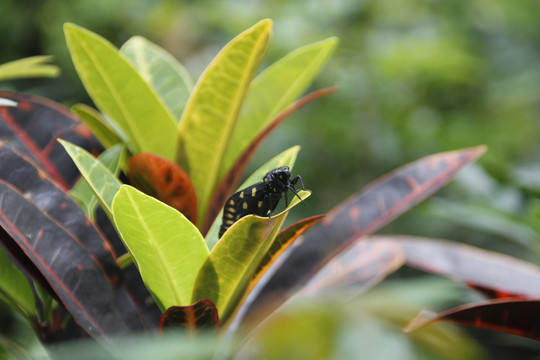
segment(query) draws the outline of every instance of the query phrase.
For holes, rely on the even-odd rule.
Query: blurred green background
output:
[[[350,0],[246,1],[240,0],[208,1],[80,0],[72,2],[61,0],[1,0],[0,5],[2,42],[0,63],[34,55],[50,54],[63,71],[58,79],[22,80],[1,83],[0,88],[42,95],[68,105],[90,101],[75,73],[65,43],[62,26],[66,22],[73,22],[100,34],[119,46],[133,35],[142,35],[164,47],[180,60],[196,78],[227,41],[262,18],[274,19],[273,37],[264,67],[300,46],[331,36],[340,37],[340,46],[312,88],[339,86],[339,91],[300,110],[289,119],[263,144],[250,165],[251,170],[284,149],[297,144],[303,147],[293,173],[302,175],[305,185],[314,192],[306,207],[298,207],[293,219],[326,212],[367,183],[403,164],[433,153],[483,144],[488,145],[489,151],[447,188],[385,228],[383,232],[421,235],[453,239],[540,263],[540,236],[538,195],[540,190],[540,145],[537,140],[540,134],[540,3],[533,1],[512,2],[503,0],[418,0],[402,1]]]

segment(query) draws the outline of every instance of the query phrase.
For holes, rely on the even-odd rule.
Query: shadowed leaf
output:
[[[540,340],[540,320],[537,315],[540,311],[540,300],[531,300],[499,299],[497,300],[492,300],[477,304],[461,306],[438,314],[425,310],[419,313],[406,327],[404,331],[409,332],[413,331],[435,321],[443,320],[474,327],[508,333],[531,338],[536,340]]]
[[[256,287],[254,291],[261,292],[260,299],[262,304],[273,300],[278,305],[291,296],[295,289],[306,281],[336,255],[361,237],[376,231],[445,185],[464,166],[477,158],[486,150],[484,146],[437,154],[426,157],[405,166],[375,181],[331,211],[326,217],[307,232],[301,245],[284,254],[287,258],[269,281]]]
[[[201,299],[193,304],[186,306],[174,306],[169,308],[162,314],[159,326],[159,330],[162,331],[168,328],[178,328],[192,331],[196,330],[199,331],[203,330],[204,331],[213,330],[219,328],[220,322],[217,309],[213,303],[207,299]]]
[[[140,153],[133,156],[129,159],[128,170],[127,174],[131,184],[132,185],[143,192],[156,198],[179,211],[187,217],[192,223],[196,224],[197,210],[197,201],[195,191],[188,175],[184,170],[177,165],[159,156],[149,153]]]
[[[44,170],[55,181],[66,190],[75,183],[79,175],[77,168],[70,161],[62,146],[56,141],[59,137],[81,146],[94,154],[101,152],[102,148],[98,141],[94,138],[88,128],[84,125],[67,109],[55,102],[35,96],[15,93],[0,90],[0,98],[6,98],[17,102],[17,107],[8,107],[0,106],[0,140],[5,144],[28,156]]]

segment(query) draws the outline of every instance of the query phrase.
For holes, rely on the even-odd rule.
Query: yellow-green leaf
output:
[[[337,38],[333,37],[304,46],[293,51],[267,68],[253,80],[244,102],[229,146],[224,157],[224,163],[220,173],[220,179],[224,176],[237,159],[250,144],[276,117],[282,111],[291,104],[308,88],[332,54],[338,42]]]
[[[52,58],[52,56],[35,56],[31,57],[20,59],[5,63],[0,65],[0,80],[5,80],[34,77],[56,77],[60,74],[60,70],[56,65],[47,64]]]
[[[89,127],[93,134],[105,148],[107,148],[123,142],[122,137],[116,133],[113,129],[99,113],[99,112],[87,105],[83,104],[76,104],[71,109],[80,119],[83,123]]]
[[[284,211],[270,218],[249,215],[239,220],[230,227],[210,253],[209,257],[203,266],[195,285],[192,301],[207,298],[214,302],[218,310],[222,323],[226,323],[242,301],[249,284],[266,253],[270,248],[290,209],[299,203],[299,199],[295,197]],[[312,193],[302,190],[297,193],[304,200]]]
[[[141,75],[155,90],[161,97],[173,113],[176,119],[179,120],[186,104],[193,86],[193,81],[187,70],[170,54],[165,50],[147,39],[139,36],[131,37],[121,48],[120,51],[138,70]]]
[[[265,174],[274,169],[284,166],[288,166],[292,172],[296,159],[297,155],[300,149],[300,146],[295,146],[286,150],[274,157],[250,175],[242,185],[238,189],[242,189],[255,183],[261,181]],[[219,228],[222,221],[222,217],[223,211],[221,211],[215,220],[207,234],[205,239],[208,246],[211,250],[218,241]]]
[[[199,226],[202,222],[211,196],[217,184],[219,174],[223,165],[224,154],[229,144],[238,114],[249,85],[262,59],[267,47],[271,26],[271,20],[263,20],[239,35],[224,47],[200,77],[185,108],[179,127],[179,143],[178,160],[182,167],[187,170],[190,175],[197,194]]]
[[[23,273],[13,265],[4,250],[0,246],[0,300],[4,301],[18,311],[25,317],[28,319],[37,318],[37,311],[33,292],[27,279]]]
[[[172,306],[185,306],[191,304],[191,297],[197,275],[202,265],[208,256],[208,250],[200,233],[194,225],[183,215],[173,208],[143,193],[128,185],[123,185],[115,197],[112,207],[116,226],[125,244],[132,256],[138,268],[146,286],[153,296],[162,311]]]
[[[120,127],[128,138],[127,144],[132,153],[147,152],[153,152],[170,160],[174,159],[177,143],[176,122],[172,113],[126,58],[108,41],[94,33],[72,24],[66,24],[64,27],[66,38],[74,65],[88,93],[98,108]]]

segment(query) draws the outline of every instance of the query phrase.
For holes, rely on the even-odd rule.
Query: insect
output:
[[[287,195],[289,189],[303,202],[295,189],[295,185],[300,182],[302,190],[306,190],[300,176],[298,175],[291,179],[290,171],[288,166],[284,166],[270,171],[265,175],[261,181],[243,189],[233,194],[226,202],[223,212],[222,222],[219,233],[220,238],[232,224],[241,218],[247,215],[270,216],[275,209],[281,198],[285,195],[285,208],[288,202]]]

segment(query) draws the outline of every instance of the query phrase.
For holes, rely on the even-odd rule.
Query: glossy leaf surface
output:
[[[57,103],[40,97],[15,93],[0,90],[0,98],[5,98],[17,102],[17,107],[6,107],[0,106],[0,140],[6,144],[29,157],[36,163],[55,181],[65,189],[70,188],[75,182],[79,175],[77,168],[69,161],[69,157],[65,152],[62,146],[56,141],[59,137],[81,146],[94,154],[101,152],[102,148],[98,141],[94,138],[86,126],[80,123],[78,119],[66,108]]]
[[[293,103],[308,87],[314,80],[333,52],[338,42],[337,38],[330,38],[304,46],[293,51],[267,68],[253,80],[241,110],[236,127],[229,146],[226,151],[224,162],[220,175],[220,179],[227,173],[238,158],[270,123],[287,107]]]
[[[239,35],[226,45],[207,68],[199,79],[185,108],[179,127],[179,143],[178,162],[190,175],[197,194],[199,227],[204,218],[205,213],[218,181],[220,172],[223,166],[224,154],[229,145],[239,111],[250,83],[256,72],[267,47],[271,24],[270,20],[263,20]]]
[[[162,101],[131,64],[118,51],[111,43],[94,33],[72,24],[65,24],[64,29],[67,42],[73,62],[80,78],[84,85],[86,90],[99,109],[113,120],[121,128],[128,138],[128,146],[133,153],[144,152],[153,152],[171,160],[174,158],[177,143],[176,124],[174,116]]]
[[[201,299],[193,304],[186,306],[175,306],[171,307],[164,312],[161,317],[159,326],[159,330],[162,331],[168,328],[178,328],[192,331],[197,330],[204,330],[205,331],[219,328],[220,322],[217,310],[214,304],[209,299]]]
[[[24,195],[1,179],[0,184],[0,224],[11,236],[16,243],[32,261],[46,279],[71,315],[80,326],[92,336],[102,336],[106,337],[117,334],[124,334],[129,332],[129,328],[125,322],[123,313],[117,306],[116,300],[113,290],[101,268],[94,260],[88,251],[68,232],[53,219],[44,213],[27,199]]]
[[[162,311],[172,306],[185,306],[191,304],[191,296],[197,275],[202,265],[208,256],[208,249],[200,233],[186,217],[171,207],[127,185],[123,185],[114,199],[112,208],[116,225],[126,246],[130,251],[148,289],[152,294]]]
[[[181,117],[185,104],[186,104],[193,86],[193,80],[185,68],[170,54],[162,48],[145,38],[138,36],[130,38],[121,48],[120,51],[137,69],[142,77],[152,86],[172,112],[178,121]]]
[[[286,210],[270,218],[266,218],[250,215],[243,217],[231,226],[212,250],[207,260],[204,264],[197,279],[193,295],[193,301],[207,298],[214,302],[219,312],[223,323],[227,322],[243,298],[251,280],[255,274],[264,256],[271,246],[289,210],[301,201],[295,197],[290,203]],[[310,192],[301,190],[297,193],[304,200],[309,196]]]
[[[195,191],[188,175],[184,170],[174,163],[156,155],[149,153],[140,153],[133,156],[129,159],[128,170],[127,174],[131,184],[132,185],[145,193],[154,197],[179,211],[187,217],[192,223],[196,224],[197,208],[197,201]]]
[[[478,157],[485,151],[484,146],[437,154],[426,157],[405,166],[375,181],[331,211],[323,220],[314,226],[305,234],[303,243],[292,251],[268,283],[263,286],[261,302],[274,301],[279,304],[291,295],[291,291],[305,282],[317,271],[341,251],[363,236],[376,231],[442,187],[464,166]],[[261,291],[262,285],[256,291]]]

